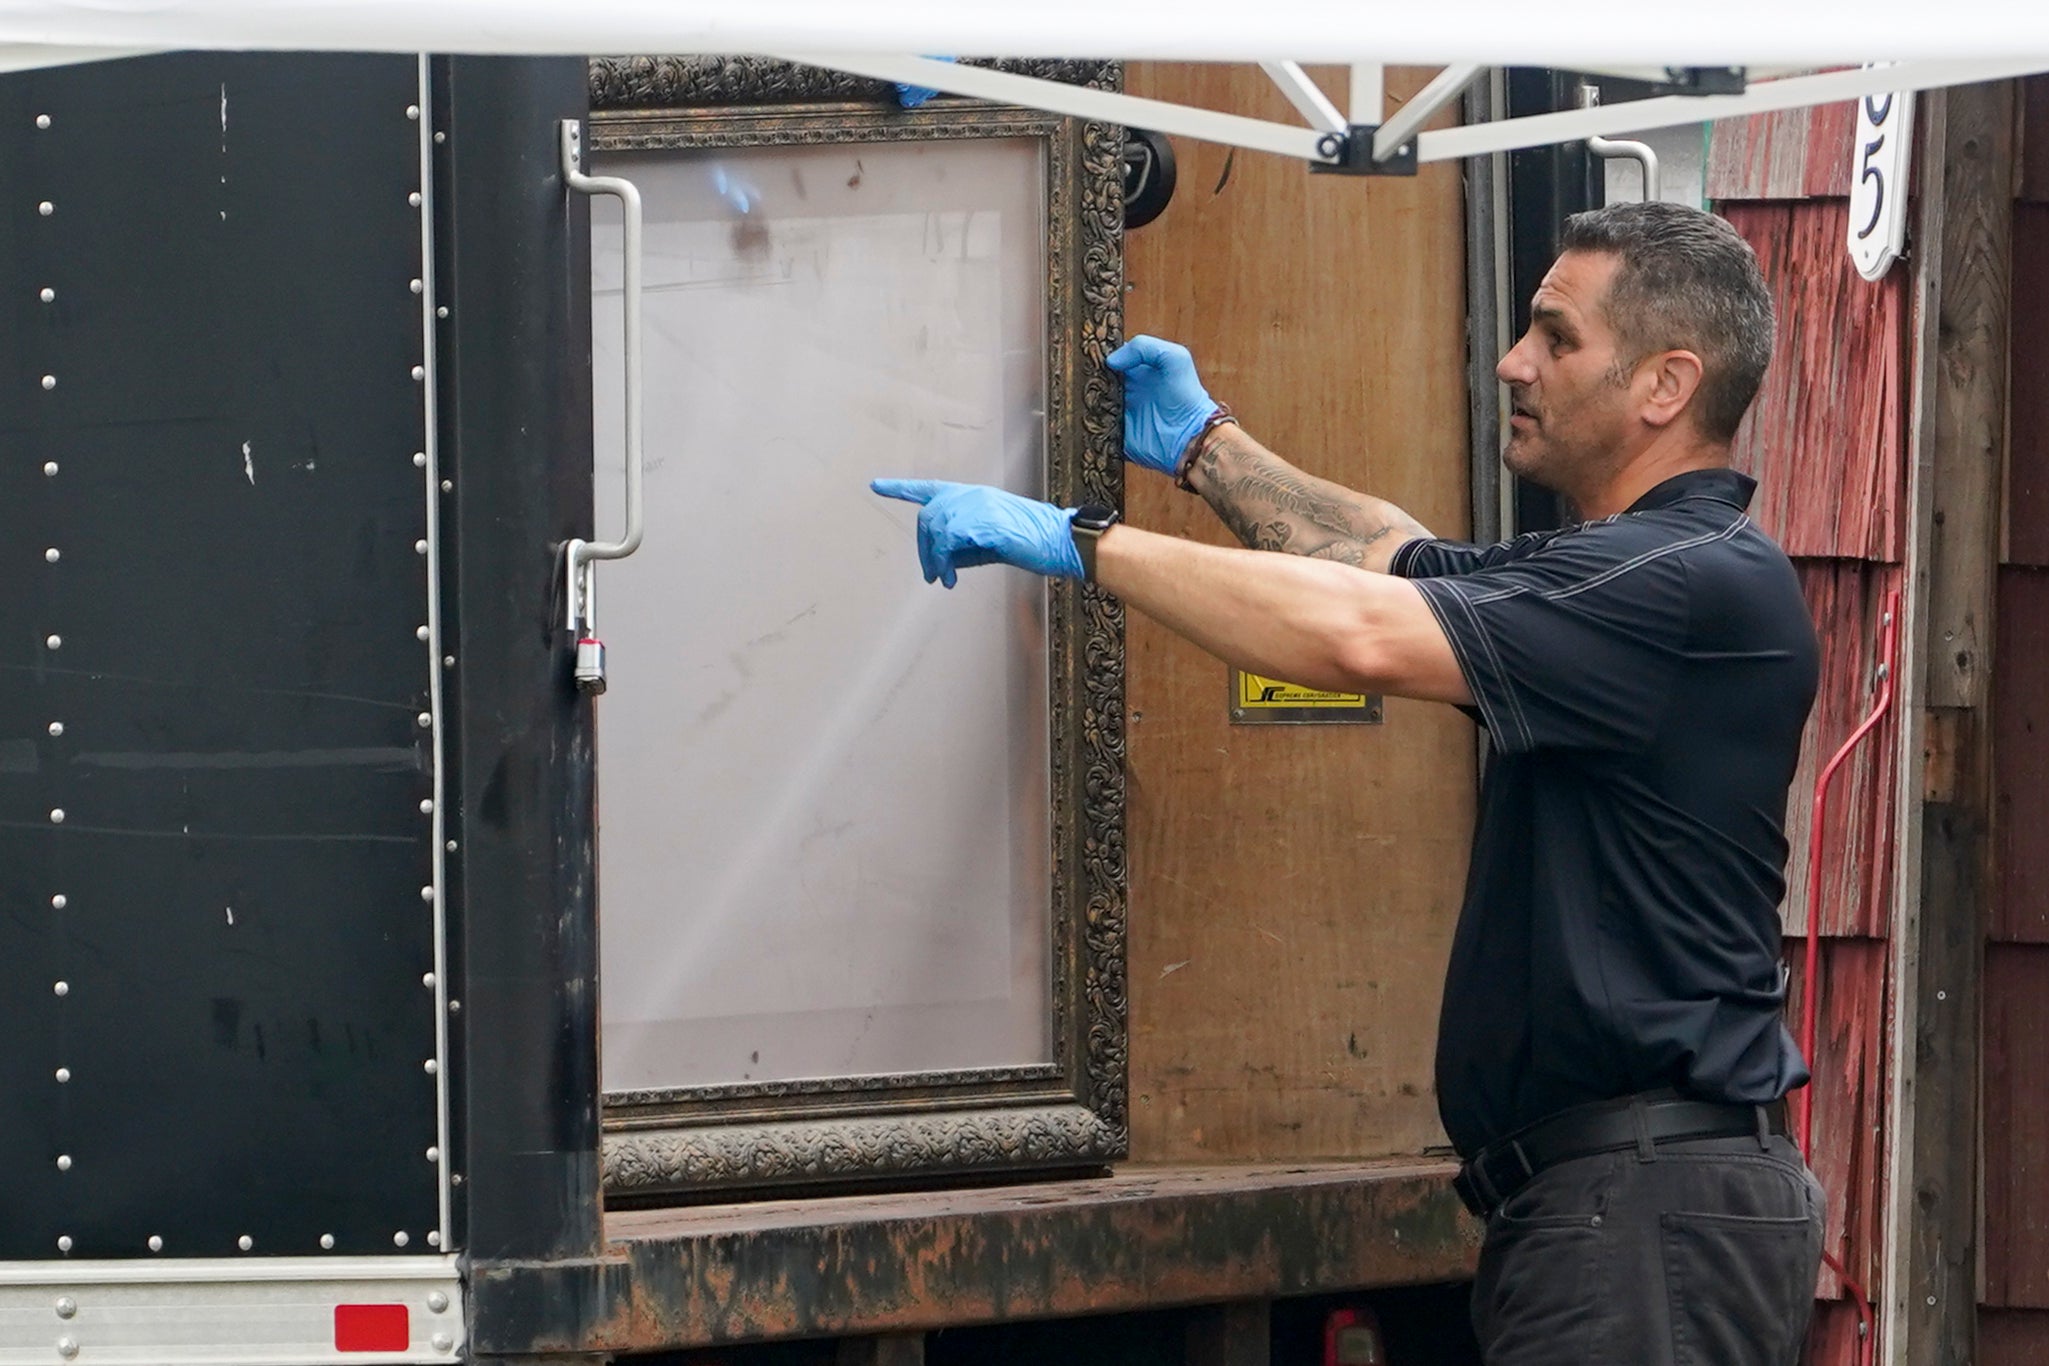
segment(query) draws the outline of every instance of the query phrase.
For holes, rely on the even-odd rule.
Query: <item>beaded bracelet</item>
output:
[[[1188,478],[1188,474],[1196,459],[1204,448],[1211,432],[1222,423],[1236,423],[1235,416],[1227,404],[1217,402],[1215,409],[1186,447],[1184,454],[1175,471],[1174,480],[1177,487],[1185,491],[1195,492]]]

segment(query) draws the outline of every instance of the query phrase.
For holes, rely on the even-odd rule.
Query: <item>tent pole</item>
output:
[[[1307,75],[1299,64],[1290,61],[1260,63],[1262,69],[1313,128],[1323,132],[1345,133],[1347,125],[1344,116]]]

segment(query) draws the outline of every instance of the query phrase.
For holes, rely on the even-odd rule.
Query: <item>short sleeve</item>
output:
[[[1528,533],[1505,542],[1484,546],[1426,537],[1408,541],[1398,548],[1389,565],[1390,575],[1415,579],[1463,575],[1508,564],[1533,554],[1563,533],[1555,530]]]
[[[1685,658],[1690,624],[1689,592],[1683,550],[1694,542],[1647,535],[1645,526],[1600,523],[1548,538],[1524,553],[1434,576],[1417,573],[1434,562],[1458,566],[1461,555],[1426,547],[1404,565],[1444,630],[1493,743],[1508,754],[1556,748],[1636,753],[1655,739],[1672,686]],[[1512,542],[1478,552],[1481,557],[1517,544]]]

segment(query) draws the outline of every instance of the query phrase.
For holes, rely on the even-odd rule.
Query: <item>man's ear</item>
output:
[[[1671,350],[1647,358],[1639,368],[1639,384],[1643,385],[1640,415],[1647,424],[1661,428],[1673,422],[1687,409],[1697,393],[1703,374],[1703,365],[1697,354],[1685,350]]]

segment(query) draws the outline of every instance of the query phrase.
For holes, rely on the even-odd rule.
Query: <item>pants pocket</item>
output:
[[[1721,1214],[1670,1212],[1661,1216],[1662,1244],[1676,1366],[1792,1366],[1798,1359],[1811,1313],[1821,1246],[1820,1212],[1817,1203],[1806,1217],[1777,1218]]]
[[[1569,1224],[1552,1221],[1505,1225],[1497,1218],[1482,1251],[1474,1285],[1472,1308],[1473,1325],[1487,1366],[1584,1366],[1598,1308],[1597,1258],[1600,1248],[1600,1230],[1582,1219]]]
[[[1493,1214],[1479,1259],[1472,1302],[1473,1324],[1488,1366],[1583,1366],[1597,1358],[1604,1325],[1605,1259],[1613,1239],[1605,1218],[1622,1160],[1612,1154],[1562,1162],[1537,1176]]]

